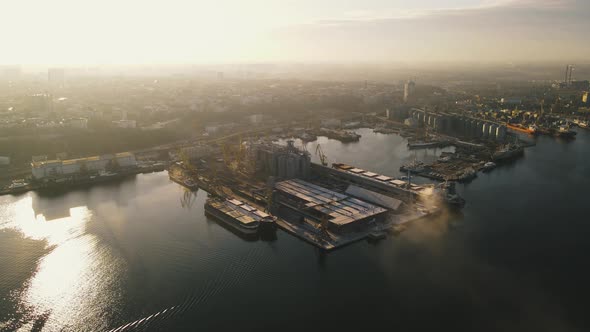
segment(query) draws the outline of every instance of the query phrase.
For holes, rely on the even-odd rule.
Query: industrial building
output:
[[[34,161],[31,163],[32,175],[35,180],[39,180],[54,179],[64,177],[80,175],[84,173],[98,173],[106,171],[110,168],[115,169],[122,169],[136,167],[137,163],[134,154],[127,152],[122,153],[112,154],[75,159],[65,160],[50,160]]]
[[[0,167],[5,167],[9,166],[11,161],[10,157],[6,156],[0,156]]]
[[[505,125],[497,122],[473,118],[461,115],[444,113],[432,113],[421,109],[413,108],[410,112],[411,117],[418,125],[430,128],[437,132],[453,136],[483,139],[498,141],[505,141],[507,129]]]
[[[208,145],[197,145],[195,146],[188,147],[182,148],[180,150],[180,154],[185,157],[190,159],[191,160],[196,160],[210,155],[213,153],[214,149]]]
[[[348,195],[335,192],[299,179],[293,179],[276,183],[275,186],[277,198],[276,200],[282,205],[300,213],[307,218],[320,223],[326,222],[328,230],[344,232],[355,230],[359,227],[364,226],[371,221],[375,221],[383,217],[387,211],[386,209],[366,202]]]
[[[289,141],[287,146],[282,146],[274,144],[259,144],[254,147],[254,153],[256,157],[256,170],[270,176],[275,176],[283,179],[300,178],[305,179],[309,177],[310,173],[311,158],[308,152],[299,150],[293,145],[293,141]]]

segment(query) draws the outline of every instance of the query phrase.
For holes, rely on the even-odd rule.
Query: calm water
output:
[[[585,268],[588,262],[590,225],[590,132],[580,131],[577,141],[568,143],[540,137],[537,146],[526,150],[525,158],[481,176],[470,184],[458,187],[468,202],[462,214],[412,223],[405,232],[374,245],[362,241],[326,255],[280,230],[254,242],[244,240],[203,215],[204,192],[188,195],[181,187],[169,181],[166,172],[138,176],[123,182],[50,196],[35,193],[0,197],[0,330],[105,331],[146,317],[141,326],[146,329],[177,330],[282,330],[384,326],[389,330],[435,329],[473,331],[587,331],[590,326],[588,273]],[[362,142],[345,145],[331,140],[319,140],[330,162],[344,162],[395,176],[400,164],[411,159],[434,159],[440,151],[407,152],[403,138],[362,130]],[[316,143],[308,143],[308,151],[314,151]]]

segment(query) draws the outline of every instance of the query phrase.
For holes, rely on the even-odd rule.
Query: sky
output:
[[[243,62],[412,62],[525,62],[554,61],[569,62],[586,59],[590,54],[590,0],[268,0],[51,0],[1,0],[3,16],[0,20],[0,64],[48,64],[52,65],[236,63]]]

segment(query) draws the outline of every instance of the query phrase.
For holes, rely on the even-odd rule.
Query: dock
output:
[[[321,249],[328,251],[334,250],[371,237],[371,233],[387,233],[406,223],[423,219],[436,214],[438,210],[431,213],[417,211],[416,213],[400,215],[388,215],[385,221],[377,223],[360,231],[347,233],[337,234],[333,232],[320,230],[318,227],[307,221],[302,223],[294,221],[290,222],[281,218],[277,218],[276,225],[288,233],[297,237]]]

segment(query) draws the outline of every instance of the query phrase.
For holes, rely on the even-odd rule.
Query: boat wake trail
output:
[[[218,278],[211,280],[202,291],[189,294],[180,304],[170,307],[158,312],[110,330],[108,332],[114,332],[143,331],[156,329],[161,325],[173,319],[181,316],[192,309],[195,308],[220,294],[224,291],[235,286],[246,278],[255,268],[255,266],[261,262],[260,248],[254,248],[243,256],[237,257],[223,269]]]

